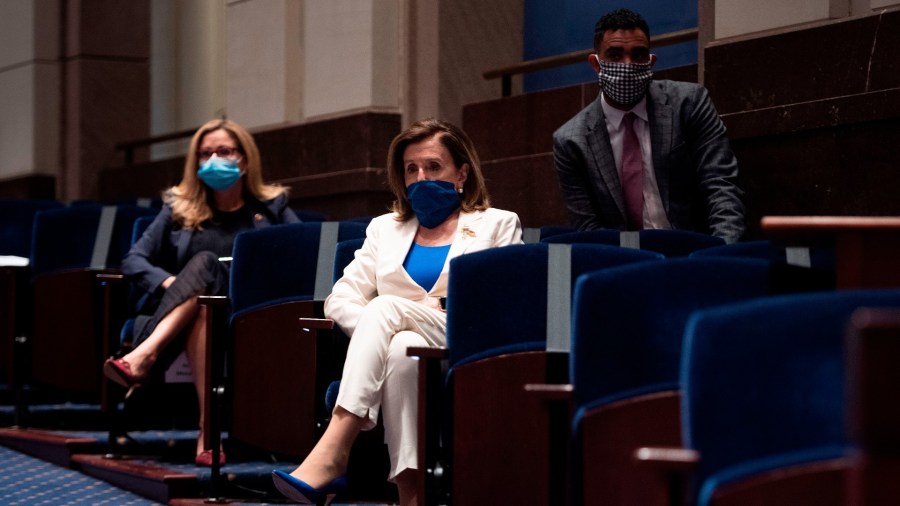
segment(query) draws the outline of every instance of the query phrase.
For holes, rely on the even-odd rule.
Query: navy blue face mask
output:
[[[420,224],[426,228],[435,228],[446,220],[460,205],[460,200],[454,184],[446,181],[432,180],[424,180],[413,183],[407,187],[407,196],[411,206]]]

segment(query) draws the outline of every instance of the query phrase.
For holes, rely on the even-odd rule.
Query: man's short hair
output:
[[[644,18],[639,14],[628,9],[620,8],[604,15],[595,25],[594,38],[594,49],[599,50],[605,31],[641,29],[649,39],[650,35],[650,30],[648,25]]]

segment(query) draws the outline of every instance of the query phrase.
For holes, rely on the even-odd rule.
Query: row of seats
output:
[[[897,306],[900,296],[896,291],[850,293],[829,291],[835,261],[829,251],[790,251],[764,241],[731,245],[697,234],[666,231],[576,233],[550,226],[532,236],[543,242],[464,255],[452,262],[448,302],[448,348],[442,355],[420,351],[421,389],[432,383],[420,416],[433,422],[421,432],[422,500],[428,503],[563,503],[570,498],[582,504],[663,504],[672,495],[657,484],[655,468],[635,464],[634,451],[639,446],[676,446],[700,451],[695,484],[683,487],[707,501],[738,475],[735,466],[758,472],[766,461],[780,458],[819,445],[833,457],[845,454],[842,352],[843,327],[852,309],[861,306]],[[229,347],[229,439],[277,453],[302,457],[310,449],[329,414],[323,399],[331,381],[339,377],[346,337],[336,335],[322,318],[320,302],[364,236],[365,222],[318,223],[279,226],[239,234],[235,246],[227,327]],[[816,431],[789,420],[791,408],[821,425]],[[779,370],[808,381],[796,390],[775,376]],[[737,374],[751,369],[771,375],[768,382]],[[448,373],[424,357],[448,359]],[[524,384],[554,384],[527,392]],[[725,457],[716,453],[737,447],[744,449]],[[803,431],[809,438],[796,439],[790,429]],[[732,429],[728,434],[711,431],[721,427]]]
[[[856,308],[899,306],[900,290],[833,291],[833,256],[826,251],[804,252],[806,268],[788,264],[793,254],[755,243],[750,259],[733,254],[746,245],[710,247],[689,253],[689,258],[645,259],[621,266],[596,266],[579,277],[577,239],[569,252],[555,257],[543,286],[541,267],[528,260],[530,246],[502,248],[453,260],[448,298],[448,374],[442,415],[424,417],[445,422],[438,438],[425,433],[422,442],[444,441],[446,447],[422,452],[433,457],[424,468],[426,503],[488,503],[500,501],[563,504],[570,498],[577,504],[667,504],[681,494],[668,489],[671,468],[685,469],[687,462],[664,462],[664,471],[635,461],[635,451],[642,446],[680,447],[700,451],[699,464],[693,464],[693,481],[682,486],[689,504],[738,504],[749,497],[767,504],[843,504],[845,490],[833,484],[834,458],[845,478],[851,454],[847,433],[843,342],[846,326]],[[561,273],[573,281],[570,348],[557,346],[543,316],[557,310],[551,301],[542,312],[543,291],[566,255],[572,266]],[[526,383],[567,382],[567,388],[532,388],[551,399],[571,390],[569,409],[544,416],[545,407],[523,392]],[[825,461],[824,473],[794,471],[810,481],[784,479],[783,466],[814,462],[820,472]],[[753,497],[752,480],[767,472],[778,482]],[[570,351],[568,375],[560,374],[559,353]],[[602,231],[580,237],[609,235],[617,232]],[[643,231],[639,236],[677,234]],[[573,435],[558,437],[568,425]],[[560,238],[550,237],[544,243],[559,243]],[[433,394],[423,396],[432,405]]]
[[[0,293],[0,309],[4,323],[0,328],[0,364],[9,385],[22,389],[25,383],[41,389],[30,389],[34,401],[39,391],[58,393],[57,400],[96,402],[106,391],[99,372],[103,360],[118,347],[119,328],[133,303],[123,286],[107,293],[108,281],[97,283],[98,274],[115,275],[125,254],[158,212],[158,204],[139,202],[105,206],[97,202],[81,202],[65,205],[57,201],[0,199],[0,278],[4,286]],[[298,210],[307,219],[319,224],[324,218],[317,212]],[[107,304],[105,313],[101,302],[105,295]]]

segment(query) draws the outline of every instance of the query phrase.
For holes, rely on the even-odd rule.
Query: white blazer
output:
[[[375,217],[367,227],[365,244],[355,254],[354,260],[345,268],[343,275],[335,284],[331,293],[326,299],[324,309],[326,317],[331,318],[348,336],[352,336],[364,306],[378,295],[390,294],[421,302],[428,297],[446,297],[450,260],[460,255],[495,247],[522,243],[522,229],[518,216],[513,212],[490,208],[482,212],[460,213],[456,234],[441,273],[433,287],[427,292],[412,279],[403,267],[403,263],[413,242],[419,223],[415,217],[405,222],[395,220],[396,214],[391,213]]]

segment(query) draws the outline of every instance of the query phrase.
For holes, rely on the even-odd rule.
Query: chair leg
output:
[[[212,454],[210,484],[207,502],[221,502],[221,473],[220,456],[221,452],[220,441],[220,422],[221,410],[224,404],[224,365],[226,345],[222,342],[228,331],[224,310],[228,303],[227,297],[213,296],[201,296],[197,302],[207,306],[206,317],[206,368],[204,372],[206,376],[207,394],[200,408],[202,410],[204,447],[210,449]],[[213,337],[220,336],[220,340]]]

